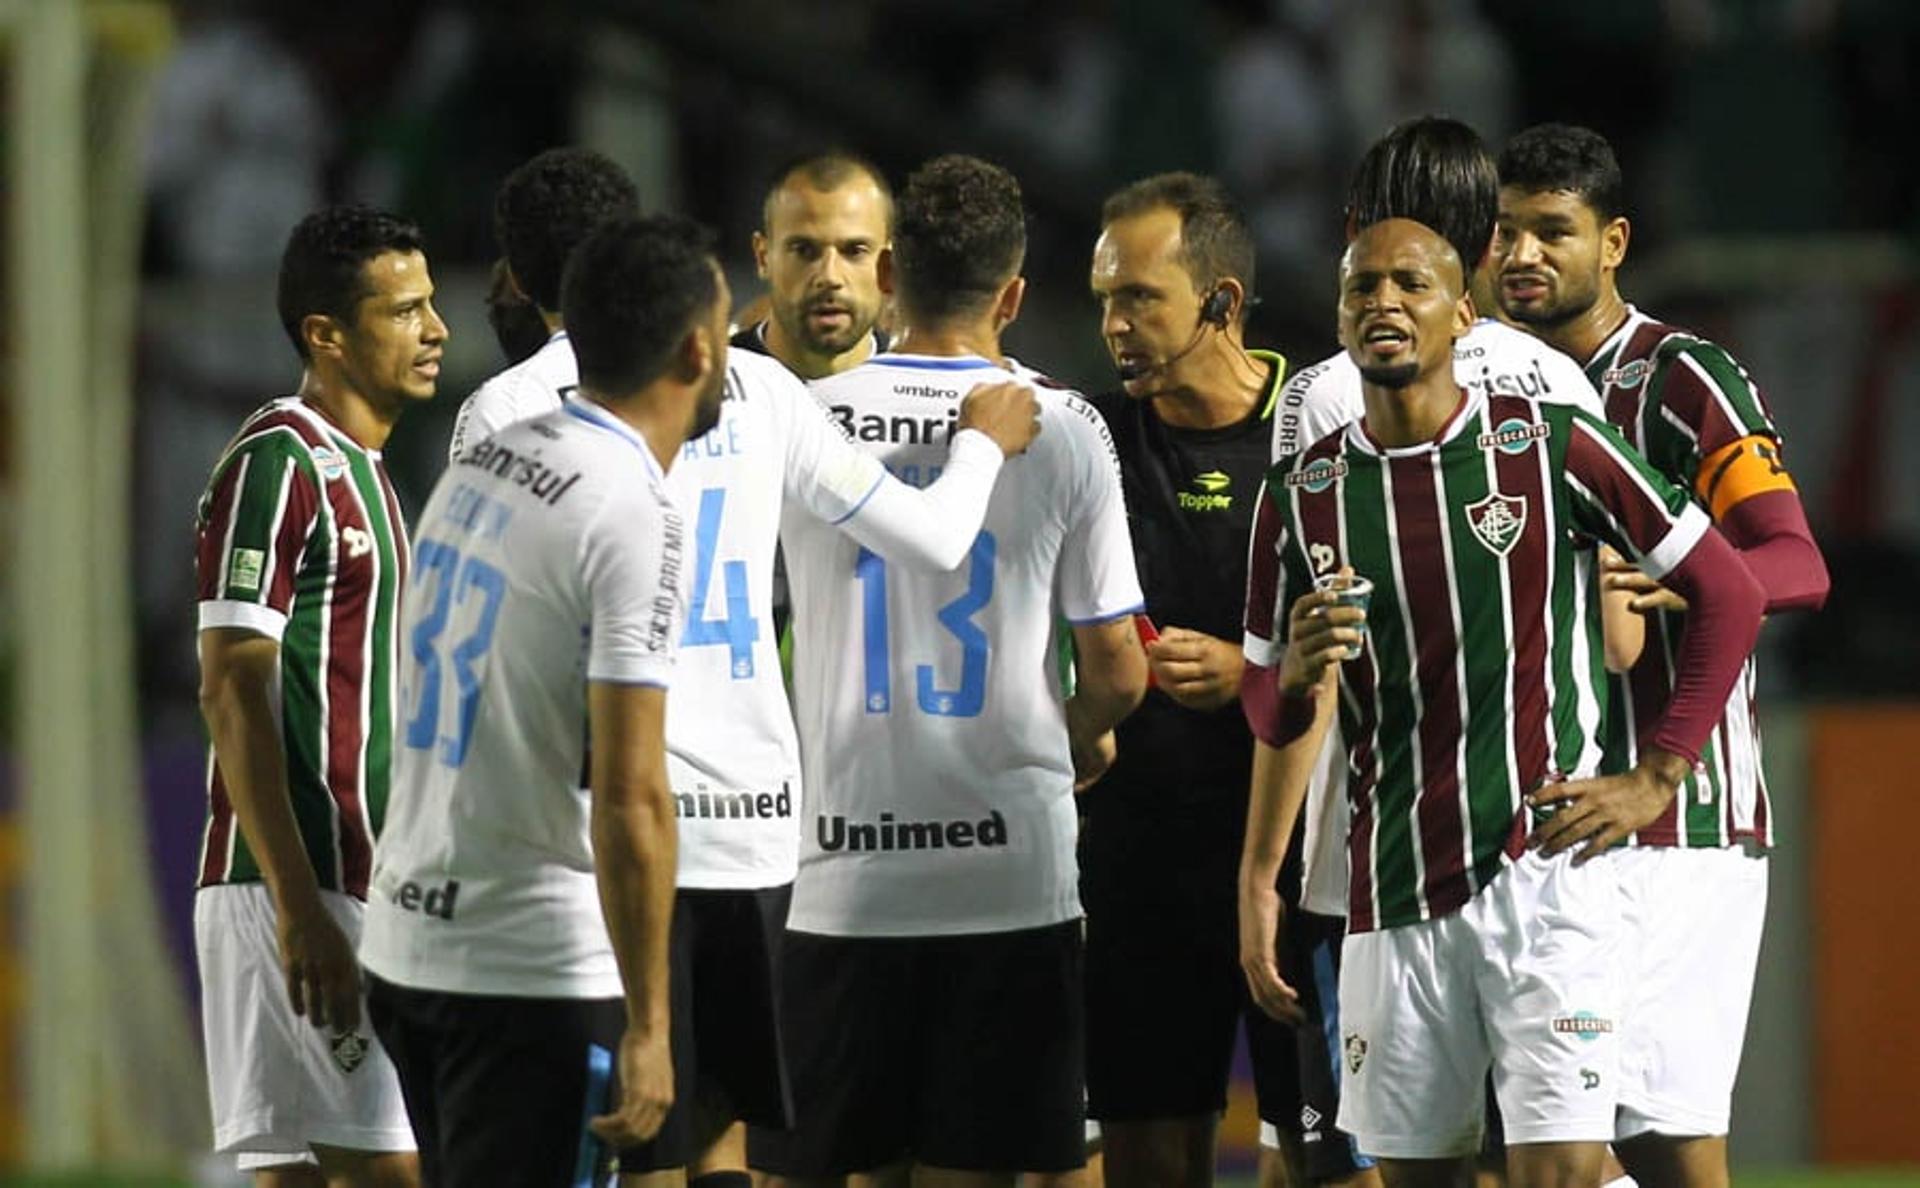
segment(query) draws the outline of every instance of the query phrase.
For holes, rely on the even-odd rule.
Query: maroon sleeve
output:
[[[1767,613],[1817,609],[1824,604],[1831,584],[1821,551],[1815,542],[1797,494],[1789,489],[1751,495],[1730,507],[1716,526],[1740,552],[1740,556],[1765,592]]]
[[[1316,708],[1312,696],[1291,696],[1282,694],[1279,688],[1279,666],[1267,667],[1249,663],[1244,669],[1240,694],[1242,709],[1251,730],[1260,741],[1276,749],[1284,747],[1304,734],[1312,724]]]
[[[1717,530],[1708,530],[1663,581],[1688,600],[1689,606],[1675,664],[1676,680],[1669,707],[1650,738],[1651,745],[1681,756],[1691,764],[1698,764],[1700,751],[1722,716],[1745,661],[1755,644],[1766,602],[1765,592],[1732,546]]]

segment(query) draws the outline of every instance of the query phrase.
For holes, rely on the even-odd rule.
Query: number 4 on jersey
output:
[[[725,604],[724,618],[708,618],[706,613],[727,490],[716,487],[702,491],[696,527],[696,553],[693,589],[682,647],[724,644],[730,648],[730,674],[735,681],[754,677],[753,645],[760,639],[760,625],[751,612],[747,566],[744,560],[729,560],[722,563]]]

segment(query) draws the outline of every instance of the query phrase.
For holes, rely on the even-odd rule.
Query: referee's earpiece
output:
[[[1227,326],[1232,304],[1232,293],[1223,286],[1216,286],[1209,294],[1204,303],[1200,312],[1200,321],[1207,323],[1211,323],[1223,329]]]

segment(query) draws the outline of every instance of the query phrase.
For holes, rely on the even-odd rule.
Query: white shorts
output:
[[[1632,933],[1625,1033],[1621,1056],[1622,1085],[1615,1138],[1624,1139],[1647,1133],[1681,1136],[1725,1135],[1753,989],[1766,905],[1769,860],[1741,849],[1636,848],[1621,852],[1622,881]]]
[[[195,939],[203,993],[202,1014],[216,1151],[238,1155],[242,1169],[307,1161],[310,1143],[362,1151],[413,1151],[416,1146],[394,1067],[370,1029],[363,1000],[359,1030],[325,1034],[293,1013],[279,961],[272,900],[262,883],[207,887],[195,895]],[[321,900],[352,941],[358,942],[362,905],[351,897],[323,891]]]
[[[1622,893],[1615,853],[1576,868],[1567,854],[1548,860],[1531,850],[1501,871],[1463,910],[1439,919],[1346,937],[1338,993],[1345,1075],[1337,1123],[1368,1156],[1405,1159],[1452,1158],[1474,1154],[1481,1145],[1486,1077],[1490,1066],[1508,1143],[1607,1142],[1614,1136],[1620,1044]]]

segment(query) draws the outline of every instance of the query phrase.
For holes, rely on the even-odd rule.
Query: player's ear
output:
[[[996,331],[1002,330],[1017,318],[1024,296],[1026,286],[1025,277],[1016,275],[1004,285],[996,300],[993,312],[993,321]]]
[[[511,264],[502,258],[502,273],[509,292],[528,304],[533,304],[532,299],[518,278]]]
[[[1463,337],[1472,327],[1476,319],[1475,311],[1470,293],[1463,293],[1456,301],[1453,320],[1453,330],[1455,338]]]
[[[1631,226],[1626,216],[1616,216],[1605,224],[1601,232],[1601,248],[1600,263],[1603,268],[1618,269],[1623,262],[1629,246]]]
[[[890,296],[894,295],[894,261],[893,250],[890,244],[880,249],[875,262],[877,287],[881,293]]]
[[[308,357],[314,359],[324,357],[338,359],[344,352],[345,329],[332,315],[320,314],[307,314],[299,322],[301,337],[307,348]]]
[[[768,278],[768,258],[769,242],[763,231],[756,230],[752,233],[751,242],[758,277],[763,280]]]

